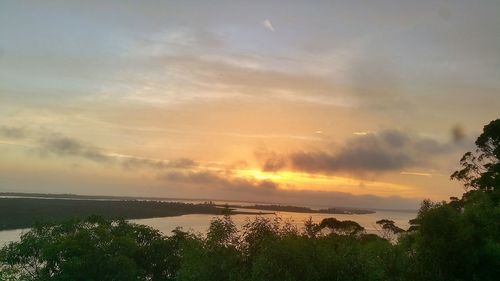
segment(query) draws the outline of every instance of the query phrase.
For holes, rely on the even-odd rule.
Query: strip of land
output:
[[[240,205],[236,204],[223,205],[210,202],[196,203],[175,202],[162,200],[176,200],[169,198],[144,198],[109,196],[96,196],[65,194],[0,193],[0,230],[6,230],[32,227],[36,221],[47,221],[56,222],[71,218],[81,218],[96,215],[112,219],[140,219],[160,217],[170,217],[191,214],[198,214],[219,215],[229,210],[233,214],[270,214],[277,212],[316,213],[331,214],[368,214],[376,211],[351,208],[345,208],[313,209],[305,207],[271,204]]]
[[[229,208],[239,208],[250,209],[271,211],[284,212],[310,213],[335,214],[370,214],[375,213],[375,211],[369,210],[350,208],[335,208],[321,209],[317,210],[306,207],[293,206],[287,205],[253,205],[249,206],[237,205],[228,205]],[[217,206],[222,206],[221,204]]]
[[[202,214],[219,215],[228,210],[226,208],[204,203],[197,204],[176,202],[146,201],[142,200],[106,200],[56,199],[18,198],[0,198],[0,230],[27,228],[32,227],[36,221],[45,221],[56,222],[71,218],[84,218],[92,215],[96,215],[112,219],[118,218],[125,219],[139,219],[159,217],[168,217],[192,214]],[[231,210],[231,214],[258,214],[258,212],[248,212]]]

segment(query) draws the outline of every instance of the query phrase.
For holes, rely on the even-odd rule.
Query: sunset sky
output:
[[[422,199],[444,200],[464,193],[461,185],[448,179],[463,153],[473,148],[473,141],[489,121],[500,117],[500,1],[233,1],[0,1],[0,191],[247,200],[305,205],[392,208],[416,208]]]

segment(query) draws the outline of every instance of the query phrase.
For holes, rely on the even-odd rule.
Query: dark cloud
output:
[[[122,166],[128,169],[137,168],[167,169],[187,169],[192,168],[198,166],[197,162],[191,159],[183,158],[172,160],[166,161],[168,160],[156,160],[141,158],[128,158],[122,161]]]
[[[391,196],[387,197],[372,195],[357,195],[341,192],[325,191],[283,190],[278,193],[269,195],[263,199],[269,202],[275,202],[298,205],[302,205],[313,204],[317,206],[328,207],[345,207],[368,208],[393,209],[406,209],[413,210],[417,209],[421,200],[420,198],[405,198],[398,196]]]
[[[279,185],[269,180],[264,180],[260,181],[253,179],[233,177],[228,171],[204,171],[176,172],[169,172],[160,177],[164,180],[171,183],[192,185],[204,187],[205,188],[216,189],[215,192],[222,190],[230,192],[242,193],[263,192],[267,193],[277,191]]]
[[[57,135],[53,135],[41,139],[39,149],[42,154],[53,154],[61,156],[68,156],[79,157],[96,162],[109,162],[113,160],[113,158],[103,153],[100,149],[83,143],[78,140],[64,136]]]
[[[258,154],[258,158],[262,164],[262,170],[271,170],[275,171],[288,167],[294,170],[312,173],[330,173],[341,172],[357,174],[392,171],[396,171],[407,168],[428,164],[432,160],[433,156],[450,152],[454,150],[455,146],[453,143],[442,143],[430,138],[415,135],[396,130],[386,130],[379,133],[371,133],[349,139],[344,145],[336,150],[304,151],[295,152],[285,156],[281,156],[269,152],[267,156],[262,153]]]
[[[408,155],[373,149],[369,147],[362,147],[358,148],[352,148],[346,149],[338,154],[331,154],[327,152],[298,152],[290,155],[291,164],[294,169],[313,173],[318,172],[322,172],[329,173],[338,171],[353,172],[374,172],[381,171],[396,170],[413,165],[413,161]]]
[[[13,139],[21,139],[26,137],[27,133],[23,128],[16,127],[0,126],[0,136]]]
[[[404,198],[397,196],[384,197],[372,195],[356,195],[342,192],[322,191],[293,190],[281,189],[278,184],[268,180],[260,181],[241,178],[236,178],[224,171],[199,171],[197,172],[170,172],[163,175],[161,179],[175,187],[183,187],[183,192],[188,193],[193,192],[193,186],[196,191],[196,196],[207,196],[214,199],[243,198],[248,201],[287,204],[306,205],[313,205],[325,207],[337,207],[341,206],[346,207],[417,209],[420,199],[414,198]]]
[[[456,125],[452,128],[451,133],[452,137],[454,142],[458,143],[465,139],[466,138],[466,134],[464,129],[463,127],[459,125]]]
[[[78,157],[95,162],[102,163],[118,164],[127,169],[140,169],[138,168],[163,170],[176,169],[189,169],[198,166],[198,163],[193,160],[185,158],[170,160],[158,160],[129,156],[121,156],[108,153],[97,147],[85,143],[79,140],[65,136],[53,134],[45,137],[39,140],[39,144],[38,151],[43,155],[50,154],[65,157]]]
[[[268,172],[274,172],[283,169],[286,165],[286,161],[285,157],[274,152],[266,149],[257,149],[254,153],[257,160],[260,162],[262,170]]]

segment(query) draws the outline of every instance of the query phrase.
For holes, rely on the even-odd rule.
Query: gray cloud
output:
[[[257,154],[263,170],[274,171],[288,167],[294,170],[315,173],[333,173],[340,172],[357,174],[396,171],[407,168],[428,165],[434,156],[451,152],[457,148],[454,142],[439,142],[431,138],[414,135],[396,130],[387,130],[379,133],[372,133],[351,138],[342,146],[336,150],[302,151],[292,153],[285,156],[271,152],[265,155],[261,152]]]
[[[293,204],[302,205],[306,202],[313,205],[325,207],[343,206],[347,207],[417,209],[420,199],[414,198],[404,198],[397,196],[386,197],[371,195],[355,195],[348,193],[341,192],[321,191],[291,190],[281,189],[278,184],[269,180],[260,181],[237,178],[233,178],[223,171],[200,171],[198,172],[170,172],[163,175],[161,179],[170,184],[176,187],[182,187],[183,193],[188,194],[196,189],[195,197],[206,196],[213,199],[243,198],[247,201],[287,204]]]
[[[110,162],[114,158],[107,155],[98,148],[85,144],[75,139],[63,136],[57,135],[52,135],[40,139],[39,144],[40,144],[39,151],[43,154],[53,154],[61,156],[70,156],[79,157],[96,162]]]
[[[466,136],[465,130],[462,126],[458,125],[456,125],[452,128],[451,133],[454,142],[459,143],[465,139],[467,135]]]
[[[286,158],[282,155],[280,155],[272,151],[271,151],[264,149],[259,149],[254,152],[255,156],[260,163],[261,164],[261,168],[263,171],[270,172],[274,172],[282,169],[286,167]]]
[[[192,185],[227,191],[233,193],[247,193],[258,192],[271,193],[277,191],[279,185],[269,180],[264,180],[260,181],[252,179],[231,177],[230,173],[226,171],[211,171],[203,170],[205,171],[177,172],[169,172],[160,177],[164,180],[171,183]]]
[[[197,162],[191,159],[183,158],[171,160],[159,160],[122,155],[116,155],[111,153],[107,153],[100,148],[87,144],[79,140],[65,136],[54,134],[39,138],[37,151],[42,155],[45,155],[49,154],[64,157],[76,157],[99,163],[113,164],[117,164],[126,169],[136,169],[140,168],[147,169],[163,170],[178,169],[189,169],[199,165]]]
[[[120,78],[128,81],[131,87],[141,88],[146,82],[162,91],[142,92],[143,98],[147,99],[149,95],[154,98],[160,95],[168,96],[173,95],[178,95],[180,101],[188,101],[193,98],[222,97],[220,96],[231,97],[244,95],[248,97],[271,97],[290,100],[297,100],[325,104],[335,104],[340,106],[351,105],[347,95],[348,89],[340,86],[331,78],[308,73],[291,72],[300,62],[285,58],[280,59],[263,57],[258,55],[230,55],[224,54],[204,55],[182,54],[175,55],[168,54],[150,55],[139,55],[139,60],[150,75],[146,81],[135,74]],[[269,61],[284,61],[285,66],[274,68]],[[122,95],[124,89],[120,88],[113,93]],[[165,74],[165,65],[169,66],[166,70]],[[173,93],[171,89],[177,89]],[[170,87],[165,87],[166,83]]]
[[[0,136],[13,139],[22,139],[26,137],[27,133],[25,129],[17,127],[1,126],[0,127]]]
[[[279,194],[267,196],[264,200],[271,202],[276,202],[299,205],[303,205],[306,202],[319,206],[326,207],[349,207],[366,208],[395,209],[417,209],[421,200],[420,198],[405,198],[398,196],[391,196],[387,197],[372,195],[356,195],[342,192],[322,191],[304,191],[282,190]]]
[[[192,168],[198,166],[198,163],[192,159],[184,158],[166,161],[167,160],[156,160],[141,158],[128,158],[122,161],[122,166],[128,169],[145,167],[155,169],[187,169]]]

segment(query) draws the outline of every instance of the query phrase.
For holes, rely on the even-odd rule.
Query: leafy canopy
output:
[[[460,161],[460,163],[463,168],[455,172],[451,176],[451,178],[463,182],[466,188],[476,190],[498,192],[500,185],[500,119],[497,119],[484,126],[483,132],[477,139],[475,143],[477,147],[475,152],[468,152],[464,154]]]

